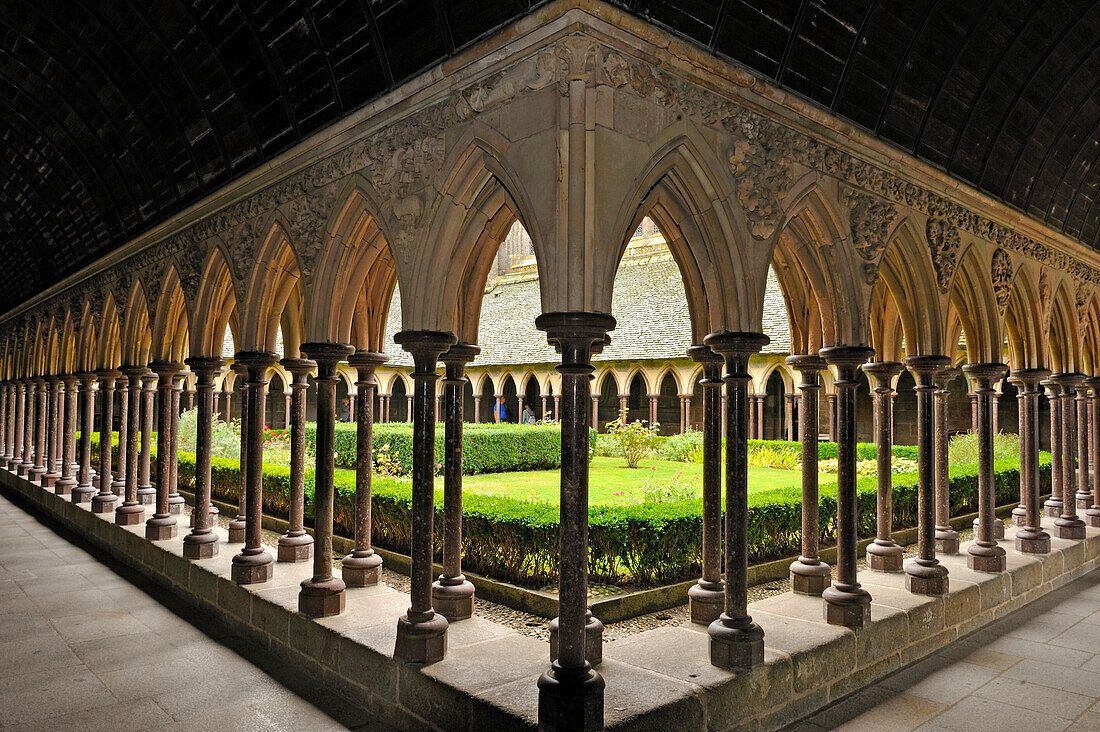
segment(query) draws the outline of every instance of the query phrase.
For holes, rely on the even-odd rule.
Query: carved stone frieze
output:
[[[931,257],[936,276],[937,285],[942,293],[946,293],[950,288],[958,263],[961,240],[958,230],[954,225],[944,219],[934,218],[928,218],[926,225],[926,235],[930,248]]]
[[[1014,272],[1014,267],[1012,257],[1008,251],[1002,247],[995,250],[992,256],[991,267],[991,281],[1000,312],[1003,316],[1006,311],[1011,289]]]

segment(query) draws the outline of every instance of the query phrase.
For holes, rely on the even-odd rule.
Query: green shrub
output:
[[[638,468],[640,461],[653,453],[658,445],[657,432],[660,424],[654,423],[648,423],[642,420],[628,421],[626,409],[621,409],[619,415],[619,419],[606,425],[607,435],[613,437],[617,443],[619,450],[617,454],[625,459],[625,467],[633,469]]]
[[[657,451],[658,456],[664,460],[681,462],[702,463],[703,447],[702,432],[689,428],[686,432],[662,438]]]
[[[973,465],[978,464],[978,437],[976,432],[967,432],[953,436],[948,442],[948,462],[950,466]],[[1019,438],[1017,434],[1000,432],[995,434],[993,438],[994,460],[1017,459],[1020,454]]]

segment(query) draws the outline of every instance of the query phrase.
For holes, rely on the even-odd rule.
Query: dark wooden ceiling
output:
[[[545,0],[4,0],[0,9],[0,310],[14,306],[412,76],[530,11]],[[1084,0],[911,0],[905,3],[864,0],[613,0],[615,4],[734,60],[1093,247],[1100,247],[1099,171],[1094,164],[1100,152],[1100,5]]]

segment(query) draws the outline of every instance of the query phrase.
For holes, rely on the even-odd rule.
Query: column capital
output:
[[[279,363],[294,377],[292,385],[305,385],[305,379],[317,369],[317,362],[310,359],[287,357],[280,360]]]
[[[837,367],[839,378],[833,381],[836,387],[854,387],[859,383],[855,377],[855,371],[874,354],[874,349],[866,346],[854,346],[838,345],[825,348],[819,350],[819,355],[830,365]]]
[[[49,374],[44,377],[47,383],[51,385],[51,387],[56,385],[62,379],[61,375],[55,374]]]
[[[204,375],[209,379],[219,372],[224,366],[226,362],[223,358],[216,356],[192,356],[183,361],[200,380]]]
[[[914,376],[918,387],[928,388],[932,386],[936,372],[950,368],[951,362],[947,356],[929,355],[921,355],[919,356],[911,356],[904,359],[905,366]]]
[[[705,345],[695,345],[687,348],[687,355],[693,360],[702,364],[703,378],[698,382],[705,387],[721,385],[721,369],[724,362],[724,358]]]
[[[60,376],[61,381],[65,384],[67,389],[71,388],[75,384],[79,382],[79,378],[77,374],[73,373],[67,373]],[[12,385],[8,384],[8,388]]]
[[[785,363],[793,369],[801,373],[805,377],[806,373],[817,375],[828,367],[828,363],[821,356],[814,354],[798,354],[789,356],[785,359]]]
[[[314,381],[333,381],[337,378],[336,369],[337,364],[352,354],[354,349],[351,345],[327,342],[313,342],[300,345],[300,350],[310,359],[317,363],[317,373]]]
[[[1054,384],[1063,388],[1062,394],[1067,395],[1077,388],[1086,378],[1084,374],[1075,372],[1066,372],[1052,375],[1049,380]]]
[[[617,326],[615,318],[606,313],[575,311],[561,311],[541,314],[535,319],[535,327],[547,333],[547,340],[562,356],[562,366],[588,366],[592,356],[601,352],[605,346],[610,344],[609,332]]]
[[[122,374],[128,378],[132,379],[136,377],[139,378],[150,372],[147,366],[139,365],[124,365],[120,370]]]
[[[1100,397],[1100,376],[1093,376],[1085,379],[1084,385],[1093,390],[1093,396]]]
[[[458,342],[454,333],[424,330],[416,331],[405,330],[394,334],[394,341],[413,356],[415,369],[412,375],[415,378],[436,377],[435,368],[441,354]]]
[[[149,367],[165,383],[161,385],[170,385],[171,378],[177,373],[183,369],[183,364],[177,362],[157,360],[150,363]]]
[[[989,362],[987,363],[975,363],[965,364],[962,368],[963,372],[969,377],[975,381],[977,385],[976,392],[993,392],[995,383],[1003,378],[1007,371],[1007,367],[1004,363]]]
[[[465,343],[459,343],[454,345],[440,356],[440,360],[445,364],[445,373],[444,384],[450,383],[454,385],[463,385],[467,382],[464,373],[466,364],[472,361],[480,352],[480,348],[476,345]]]
[[[122,372],[116,369],[100,369],[95,372],[96,377],[101,381],[110,380],[114,380],[122,377]]]
[[[886,361],[884,362],[872,362],[864,363],[861,368],[866,373],[874,377],[875,385],[875,392],[882,394],[889,394],[892,390],[891,382],[893,378],[901,374],[904,369],[904,364],[897,362]]]
[[[234,365],[241,364],[250,371],[254,369],[259,370],[265,369],[275,364],[279,359],[278,354],[268,351],[241,351],[234,354]]]
[[[1010,381],[1019,384],[1023,387],[1022,392],[1027,393],[1038,393],[1039,384],[1050,377],[1051,373],[1048,369],[1040,368],[1031,368],[1029,369],[1019,369],[1010,371],[1009,377]]]
[[[709,334],[704,339],[704,344],[713,351],[724,357],[728,361],[729,357],[747,357],[757,353],[770,343],[770,338],[763,333],[722,331]]]

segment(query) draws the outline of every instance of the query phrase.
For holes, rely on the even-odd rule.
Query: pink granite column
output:
[[[91,435],[93,428],[94,417],[95,383],[96,375],[92,372],[83,372],[77,375],[80,380],[79,396],[80,400],[80,430],[81,434],[80,449],[80,466],[77,486],[72,489],[71,499],[73,503],[89,502],[96,491],[92,483],[91,458]]]
[[[793,593],[818,596],[831,584],[831,567],[819,558],[820,527],[819,522],[819,481],[818,458],[820,374],[827,366],[826,362],[817,355],[792,355],[785,361],[802,376],[800,385],[802,410],[800,421],[801,461],[801,496],[802,500],[801,521],[801,555],[790,566]]]
[[[22,436],[22,461],[17,467],[17,474],[22,477],[29,477],[35,465],[34,460],[34,433],[36,397],[36,384],[33,378],[25,379],[25,388],[26,396],[24,402],[24,410]]]
[[[211,511],[211,476],[213,401],[214,380],[218,377],[225,362],[221,357],[194,356],[186,359],[186,365],[196,374],[196,387],[198,402],[197,414],[195,474],[195,501],[191,531],[183,538],[183,555],[190,559],[212,558],[218,554],[218,537],[212,528],[213,518]]]
[[[293,377],[289,388],[291,392],[291,410],[288,424],[291,442],[290,450],[291,454],[289,494],[288,529],[278,540],[277,561],[282,562],[296,562],[309,560],[313,557],[314,539],[304,528],[305,493],[304,488],[306,447],[305,432],[305,419],[308,377],[316,368],[316,363],[312,360],[297,358],[285,358],[280,362]]]
[[[1100,376],[1094,376],[1086,380],[1086,385],[1092,390],[1089,430],[1089,446],[1090,462],[1092,470],[1092,498],[1090,507],[1085,511],[1086,520],[1089,526],[1100,529]]]
[[[398,622],[394,659],[402,662],[433,663],[442,659],[446,653],[447,619],[435,611],[432,605],[434,489],[435,384],[438,378],[436,367],[441,354],[457,342],[454,334],[430,331],[402,331],[394,335],[394,340],[412,355],[415,366],[412,377],[414,383],[411,564],[410,608]]]
[[[249,431],[249,406],[246,394],[247,367],[242,363],[234,362],[229,368],[237,375],[232,388],[237,388],[239,383],[241,391],[239,424],[241,436],[241,443],[239,463],[240,473],[238,488],[238,514],[227,526],[228,532],[227,543],[243,543],[245,539],[247,520],[247,491],[249,464],[247,457],[247,443]],[[226,394],[226,408],[229,415],[231,389]]]
[[[123,475],[124,500],[116,509],[116,523],[120,525],[137,525],[144,520],[144,507],[138,495],[138,487],[139,467],[138,462],[141,378],[148,370],[143,366],[126,366],[121,370],[128,383],[129,398],[124,402],[128,413],[128,418],[125,422],[125,440],[120,443],[126,454],[125,460],[120,459],[119,473]]]
[[[650,425],[658,424],[658,403],[659,395],[653,394],[648,394],[649,417],[648,421]]]
[[[8,418],[11,402],[10,384],[6,382],[0,382],[0,467],[6,467],[10,458],[10,430]]]
[[[1075,387],[1077,452],[1078,460],[1076,468],[1077,481],[1076,500],[1076,512],[1079,517],[1086,512],[1092,504],[1092,494],[1090,486],[1089,470],[1091,454],[1089,434],[1091,422],[1089,415],[1090,395],[1087,379],[1082,379]]]
[[[47,393],[47,383],[45,378],[40,376],[35,381],[36,388],[35,395],[35,414],[33,438],[34,442],[34,454],[35,460],[33,468],[29,470],[29,479],[41,482],[42,478],[47,471],[46,462],[47,438],[47,413],[49,400]]]
[[[722,574],[722,453],[720,416],[721,386],[722,357],[703,344],[688,348],[688,356],[702,365],[702,377],[701,381],[703,461],[702,466],[702,495],[703,501],[701,551],[702,577],[688,590],[690,622],[708,626],[719,618],[724,608],[725,586]]]
[[[959,534],[950,523],[951,514],[949,472],[948,436],[949,415],[950,383],[961,373],[958,368],[946,367],[936,371],[933,376],[934,389],[933,396],[934,410],[935,496],[935,552],[939,554],[954,555],[959,554],[960,544]]]
[[[248,415],[247,430],[242,429],[242,465],[247,464],[246,502],[244,547],[232,559],[231,578],[238,584],[252,584],[266,582],[272,578],[274,559],[262,545],[262,477],[264,408],[266,384],[266,370],[278,361],[276,353],[257,351],[238,352],[235,357],[235,365],[240,364],[247,370],[246,397],[242,405]],[[325,559],[331,565],[331,547]],[[318,484],[317,491],[323,488]]]
[[[106,513],[114,510],[118,495],[114,493],[114,477],[112,471],[114,394],[116,378],[121,377],[121,373],[113,369],[104,369],[97,372],[101,397],[101,405],[99,447],[99,493],[92,498],[92,511],[98,513]]]
[[[1022,553],[1042,554],[1049,553],[1051,546],[1050,536],[1041,527],[1042,508],[1040,504],[1039,469],[1039,413],[1040,383],[1051,376],[1049,370],[1037,368],[1013,371],[1012,375],[1017,385],[1019,396],[1021,460],[1020,470],[1021,498],[1024,508],[1024,515],[1020,518],[1015,540],[1016,549]]]
[[[876,522],[876,539],[867,547],[866,554],[869,568],[885,572],[898,572],[902,570],[903,549],[892,539],[892,405],[893,397],[892,380],[904,370],[903,364],[895,362],[864,363],[863,370],[874,378],[874,390],[875,437],[877,464]]]
[[[1052,534],[1055,538],[1079,540],[1084,539],[1086,535],[1085,523],[1077,516],[1075,496],[1072,492],[1076,481],[1077,461],[1077,421],[1074,397],[1077,387],[1081,385],[1085,375],[1076,373],[1054,375],[1052,379],[1061,389],[1061,473],[1063,505],[1061,515],[1055,519]]]
[[[64,429],[62,438],[61,457],[62,475],[55,485],[55,494],[60,495],[70,495],[77,483],[75,476],[75,443],[77,412],[77,391],[78,379],[73,373],[62,376],[63,390]]]
[[[181,514],[185,505],[185,501],[178,491],[178,426],[180,411],[180,399],[183,389],[182,384],[188,373],[182,371],[173,377],[171,395],[169,455],[168,455],[170,474],[169,483],[170,487],[169,500],[169,509],[171,513],[177,515]],[[158,450],[158,457],[162,454]]]
[[[125,482],[127,449],[126,441],[128,424],[128,391],[127,384],[128,380],[124,374],[120,372],[115,385],[115,390],[119,397],[119,407],[120,411],[118,439],[118,458],[115,476],[112,482],[112,491],[118,496],[123,496],[126,486]]]
[[[59,420],[58,400],[61,395],[61,382],[59,377],[55,375],[48,375],[46,379],[47,386],[46,390],[48,403],[47,407],[46,430],[46,472],[42,477],[42,486],[52,489],[60,476],[60,465],[58,455],[59,441],[57,436]]]
[[[1062,421],[1061,410],[1062,406],[1061,391],[1053,376],[1041,382],[1049,403],[1050,423],[1050,451],[1052,456],[1051,475],[1051,494],[1044,503],[1044,513],[1046,517],[1055,518],[1061,516],[1063,503],[1062,495],[1063,487],[1062,464],[1062,432],[1061,427]]]
[[[174,488],[170,484],[172,475],[170,462],[171,450],[171,431],[173,391],[173,379],[183,366],[179,363],[162,361],[155,361],[149,366],[158,376],[157,391],[158,419],[156,475],[156,493],[155,512],[146,522],[146,538],[152,541],[162,541],[177,537],[177,520],[170,510],[169,497]]]
[[[978,477],[979,521],[975,540],[967,549],[967,565],[972,570],[986,572],[1000,572],[1006,569],[1006,553],[1004,548],[998,545],[994,524],[999,521],[995,515],[995,483],[993,447],[993,395],[995,391],[995,383],[1003,378],[1006,371],[1005,365],[1000,363],[977,363],[964,365],[963,369],[974,382],[978,408]]]
[[[150,469],[151,457],[151,445],[154,421],[154,400],[156,393],[157,375],[146,368],[141,377],[141,394],[140,414],[141,424],[138,484],[137,494],[140,502],[144,505],[154,505],[156,498],[156,490],[151,483]]]
[[[354,548],[342,561],[342,578],[349,587],[364,587],[376,585],[380,582],[382,559],[372,548],[372,494],[374,399],[377,383],[375,376],[375,369],[389,359],[384,354],[365,351],[359,351],[348,358],[348,364],[357,370],[356,421],[356,480]]]

